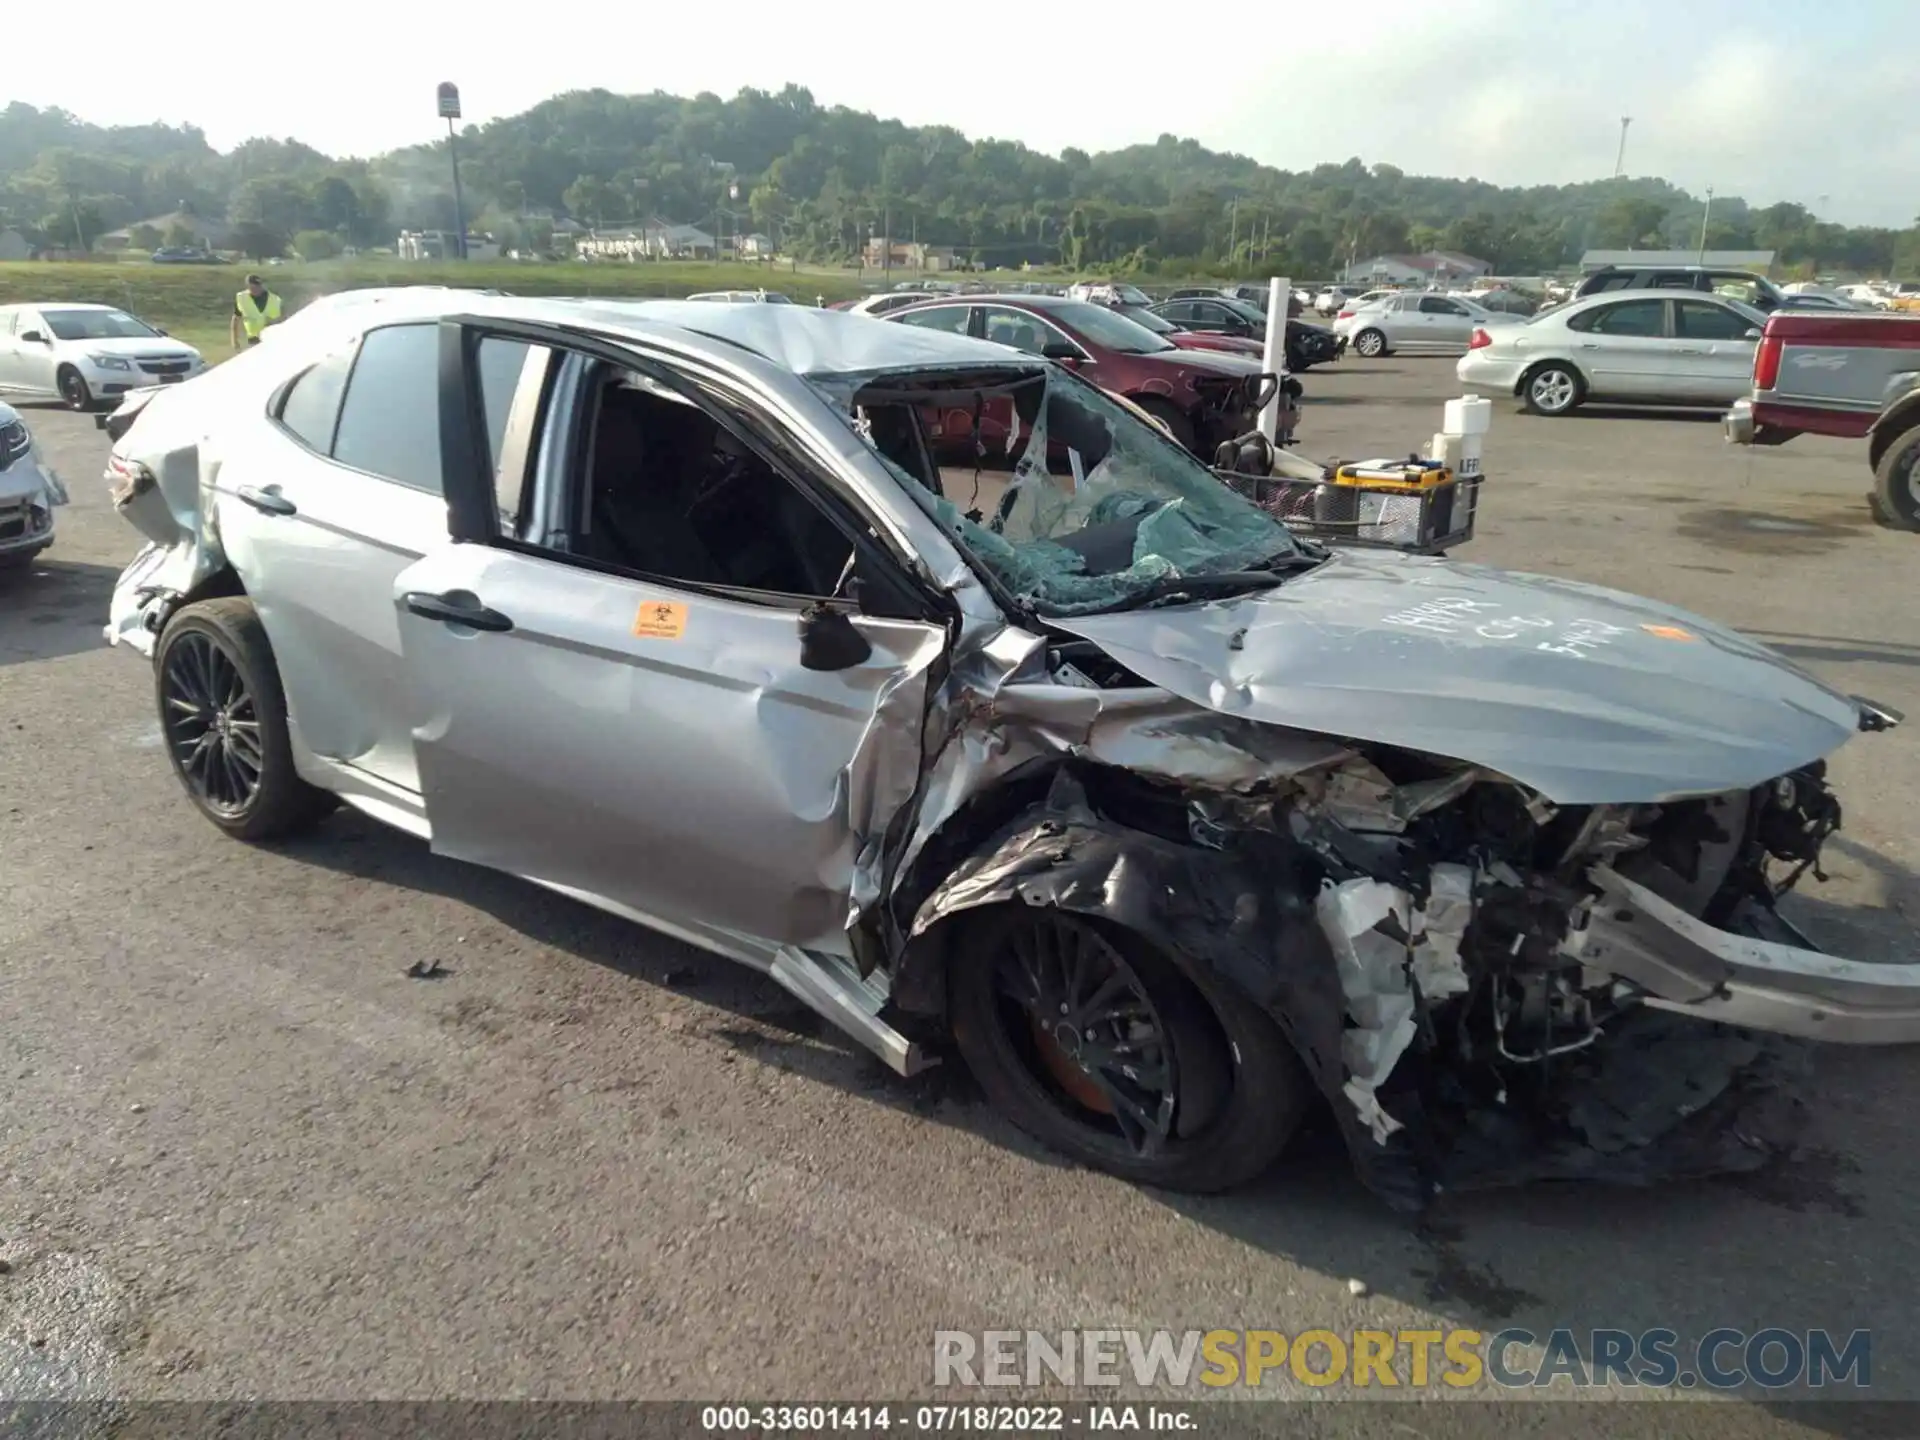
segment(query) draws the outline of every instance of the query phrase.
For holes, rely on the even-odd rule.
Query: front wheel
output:
[[[1541,366],[1529,375],[1523,385],[1523,395],[1526,408],[1534,414],[1551,417],[1562,416],[1573,410],[1581,402],[1583,387],[1580,376],[1569,367],[1555,363]]]
[[[1360,332],[1353,340],[1352,347],[1358,354],[1365,358],[1378,358],[1387,352],[1387,341],[1384,333],[1376,329],[1367,329]]]
[[[1057,909],[1008,905],[962,920],[950,977],[950,1010],[955,1043],[990,1100],[1019,1128],[1083,1163],[1131,1181],[1198,1193],[1224,1190],[1255,1178],[1279,1156],[1299,1124],[1308,1094],[1305,1074],[1274,1022],[1249,1001],[1207,978],[1189,976],[1137,936]]]
[[[1875,471],[1874,500],[1884,522],[1896,528],[1920,532],[1920,425],[1895,437],[1886,448]]]
[[[263,841],[289,836],[313,824],[333,808],[336,798],[302,780],[294,767],[284,694],[267,637],[250,599],[225,597],[189,604],[174,616],[160,638],[155,657],[156,698],[165,742],[175,773],[200,812],[222,831],[240,840]]]
[[[60,370],[57,381],[61,398],[68,407],[76,411],[88,411],[96,403],[86,379],[74,367],[68,366]]]

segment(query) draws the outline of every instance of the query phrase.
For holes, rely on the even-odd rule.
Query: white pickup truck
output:
[[[1868,463],[1875,472],[1875,498],[1883,520],[1904,529],[1920,531],[1920,315],[1777,311],[1770,315],[1755,353],[1752,395],[1736,402],[1723,421],[1728,440],[1738,444],[1778,445],[1806,432],[1868,439]]]

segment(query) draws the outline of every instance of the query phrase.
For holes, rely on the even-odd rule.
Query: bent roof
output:
[[[721,306],[693,301],[589,302],[567,307],[577,318],[643,333],[655,327],[676,329],[731,343],[799,376],[825,376],[919,367],[1025,366],[1040,363],[991,342],[924,328],[895,324],[845,312],[794,305]]]

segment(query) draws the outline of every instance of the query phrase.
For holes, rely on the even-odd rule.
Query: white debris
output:
[[[1333,950],[1350,1023],[1342,1037],[1342,1061],[1348,1077],[1342,1090],[1380,1145],[1403,1126],[1379,1105],[1376,1093],[1415,1036],[1417,1001],[1432,1003],[1467,992],[1470,984],[1459,956],[1460,942],[1472,915],[1473,872],[1462,864],[1435,865],[1427,907],[1416,908],[1408,892],[1376,879],[1357,879],[1326,887],[1316,899],[1316,917]],[[1378,927],[1391,916],[1408,939],[1383,933]]]
[[[1356,1277],[1347,1279],[1347,1288],[1350,1294],[1356,1297],[1363,1297],[1369,1293],[1369,1287],[1366,1281]]]

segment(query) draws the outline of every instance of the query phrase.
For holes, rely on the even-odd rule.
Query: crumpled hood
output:
[[[1093,641],[1149,682],[1222,713],[1303,730],[1452,757],[1499,772],[1561,804],[1648,803],[1754,786],[1831,752],[1859,729],[1859,707],[1762,646],[1686,612],[1644,598],[1572,581],[1393,553],[1338,551],[1322,566],[1265,592],[1199,605],[1055,619],[1054,626]]]

